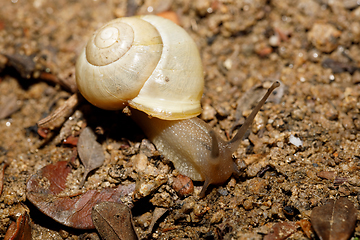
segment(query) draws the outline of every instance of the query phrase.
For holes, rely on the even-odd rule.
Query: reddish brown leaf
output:
[[[47,138],[49,131],[49,129],[48,128],[44,128],[38,127],[37,133],[43,138]]]
[[[46,166],[40,170],[27,181],[27,198],[43,213],[64,225],[75,228],[84,229],[93,229],[94,227],[91,218],[91,210],[94,205],[104,201],[117,202],[121,202],[121,197],[134,191],[136,185],[132,184],[125,186],[120,185],[116,188],[112,188],[102,189],[101,191],[91,190],[81,194],[65,196],[60,194],[65,188],[67,175],[71,172],[71,168],[64,160],[59,162]]]
[[[105,157],[101,144],[99,144],[96,140],[96,136],[93,132],[89,127],[86,127],[80,134],[77,145],[78,149],[79,156],[81,160],[84,165],[85,169],[84,173],[83,178],[80,185],[83,186],[84,183],[88,174],[93,170],[99,167],[104,163]]]
[[[346,198],[341,198],[338,200],[328,200],[327,204],[319,207],[314,208],[311,214],[311,222],[314,229],[317,234],[321,240],[345,240],[349,239],[351,235],[355,228],[356,218],[356,210],[352,202]]]
[[[280,222],[282,223],[277,223],[273,225],[272,230],[272,232],[265,236],[264,239],[265,240],[281,240],[285,239],[295,232],[298,227],[298,226],[296,223],[292,222]]]
[[[77,146],[78,142],[78,139],[80,138],[72,136],[68,136],[63,142],[65,144],[73,146]]]
[[[31,240],[32,236],[31,227],[29,223],[30,221],[28,214],[26,213],[27,214],[21,215],[18,217],[16,222],[12,222],[9,227],[5,235],[4,240]]]
[[[93,208],[92,213],[92,217],[94,224],[100,235],[103,239],[126,240],[137,240],[138,238],[137,234],[134,228],[131,212],[129,208],[125,205],[120,203],[108,202],[103,202],[98,204]]]

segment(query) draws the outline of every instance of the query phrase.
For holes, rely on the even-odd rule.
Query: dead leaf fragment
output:
[[[10,95],[2,96],[0,98],[0,119],[3,119],[8,117],[20,109],[22,104],[19,102],[15,94],[8,94]]]
[[[34,56],[29,56],[21,54],[14,54],[10,55],[4,54],[7,58],[8,60],[8,64],[14,68],[15,68],[17,72],[21,75],[21,77],[29,79],[32,75],[33,71],[34,73],[35,67]]]
[[[107,202],[103,202],[94,206],[92,210],[92,219],[97,230],[102,238],[103,239],[126,240],[135,240],[139,239],[137,234],[134,228],[131,211],[127,206],[121,203]]]
[[[29,217],[27,213],[24,214],[19,216],[16,221],[11,223],[5,235],[4,240],[30,240],[32,239],[32,235]]]
[[[79,186],[83,186],[84,183],[88,174],[93,170],[99,167],[104,163],[105,157],[101,144],[99,144],[96,140],[96,136],[92,130],[88,127],[86,127],[80,134],[77,146],[80,159],[83,164],[85,168],[84,174],[82,180]]]
[[[322,179],[334,180],[336,176],[336,172],[332,171],[321,171],[316,174],[317,176],[317,177],[323,178]]]
[[[346,198],[341,198],[337,200],[330,199],[325,205],[318,207],[314,208],[311,214],[311,222],[314,229],[317,234],[321,240],[345,240],[349,239],[355,228],[356,218],[356,210],[352,202]]]
[[[0,197],[2,192],[4,181],[4,175],[5,169],[7,166],[7,164],[3,163],[0,165]]]
[[[152,218],[151,223],[147,231],[150,234],[152,232],[153,228],[158,220],[169,210],[165,208],[162,208],[156,207],[153,213],[153,217]]]
[[[272,232],[268,234],[264,237],[264,240],[281,240],[285,239],[295,232],[298,227],[298,226],[296,223],[292,222],[283,222],[279,223],[276,223],[272,228]]]
[[[66,179],[71,170],[71,168],[66,161],[61,161],[54,164],[48,165],[41,169],[28,180],[26,190],[27,199],[33,204],[42,212],[56,221],[67,226],[80,229],[91,229],[95,228],[91,219],[91,213],[92,207],[101,202],[107,201],[114,202],[121,202],[120,198],[135,191],[135,184],[124,185],[120,185],[116,188],[106,188],[99,191],[94,190],[90,190],[84,193],[69,195],[60,194],[66,188]]]

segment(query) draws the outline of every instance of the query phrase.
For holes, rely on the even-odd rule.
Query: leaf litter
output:
[[[264,237],[264,240],[283,240],[285,239],[295,232],[299,226],[296,223],[292,222],[281,222],[273,225],[271,232]]]
[[[77,145],[79,157],[83,164],[85,168],[84,174],[80,184],[81,188],[83,186],[87,176],[91,171],[95,169],[100,167],[104,163],[105,157],[101,144],[96,141],[96,136],[92,130],[88,127],[86,127],[80,134]]]
[[[37,207],[42,212],[56,221],[66,226],[81,229],[94,229],[95,227],[91,218],[91,209],[97,204],[105,201],[122,203],[121,198],[133,192],[135,188],[135,184],[121,185],[115,188],[105,188],[101,190],[89,190],[83,193],[72,194],[66,195],[61,193],[66,189],[66,179],[71,170],[70,165],[65,161],[60,161],[56,163],[48,165],[41,169],[28,180],[26,188],[27,192],[26,194],[29,201]]]
[[[15,94],[8,94],[10,95],[2,96],[0,98],[0,119],[3,119],[9,117],[14,113],[20,109],[22,105],[21,100],[20,102]]]
[[[126,240],[135,240],[139,239],[133,224],[132,215],[129,207],[121,203],[109,202],[103,202],[94,206],[92,210],[92,217],[94,224],[100,235],[103,239]]]
[[[356,213],[357,211],[352,202],[344,197],[337,200],[332,199],[328,200],[326,204],[322,206],[316,207],[312,210],[311,217],[311,221],[312,225],[320,240],[346,240],[350,238],[355,228],[356,218]]]
[[[25,213],[18,216],[17,220],[11,223],[5,235],[4,240],[30,240],[32,239],[32,235],[29,214]]]

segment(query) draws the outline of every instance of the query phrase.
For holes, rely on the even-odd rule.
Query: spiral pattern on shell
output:
[[[204,85],[202,65],[199,53],[194,42],[184,29],[169,20],[154,16],[142,16],[138,17],[120,18],[109,22],[95,32],[80,55],[76,65],[76,79],[79,90],[84,97],[94,105],[104,109],[115,110],[120,109],[127,105],[145,112],[150,115],[163,119],[183,119],[196,116],[201,112],[200,101]]]

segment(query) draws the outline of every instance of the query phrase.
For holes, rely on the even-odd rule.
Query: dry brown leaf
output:
[[[88,174],[93,170],[99,167],[104,163],[105,157],[101,144],[99,144],[96,140],[96,136],[92,130],[88,127],[86,127],[80,134],[77,145],[79,157],[85,168],[84,174],[82,180],[79,186],[83,186],[84,183]]]
[[[19,102],[15,94],[8,94],[10,95],[2,96],[1,95],[0,102],[0,119],[3,119],[8,117],[15,112],[20,109],[22,104]]]
[[[337,200],[330,199],[325,205],[313,209],[311,215],[311,223],[315,231],[321,240],[345,240],[349,239],[355,228],[356,218],[356,210],[352,202],[346,198],[341,198]]]
[[[336,172],[332,171],[319,171],[321,172],[317,172],[316,176],[317,174],[317,178],[318,177],[323,179],[334,180],[336,176]]]
[[[16,222],[12,222],[7,230],[6,234],[5,235],[4,240],[30,240],[32,239],[32,235],[30,223],[30,219],[27,213],[26,213],[22,215],[21,215],[17,218]]]
[[[134,228],[131,211],[127,206],[121,203],[107,202],[103,202],[94,206],[92,213],[92,217],[94,224],[100,235],[102,239],[125,240],[135,240],[139,239],[137,234]]]
[[[165,208],[162,208],[156,207],[153,213],[153,217],[152,218],[151,223],[147,231],[150,234],[152,232],[153,228],[158,220],[169,210]]]
[[[298,227],[298,226],[296,223],[292,222],[283,222],[279,223],[276,223],[272,228],[272,232],[268,234],[264,237],[264,240],[283,240],[285,239],[295,232]]]
[[[62,161],[48,165],[41,169],[28,180],[26,190],[27,199],[31,202],[42,212],[56,221],[67,226],[80,229],[91,229],[95,228],[91,218],[91,213],[92,207],[101,202],[107,201],[110,202],[121,202],[120,198],[125,195],[132,193],[135,189],[135,184],[125,185],[127,186],[120,185],[116,188],[108,188],[98,191],[94,190],[90,190],[84,193],[71,195],[67,195],[61,194],[66,186],[66,179],[71,170],[71,168],[66,161]]]

